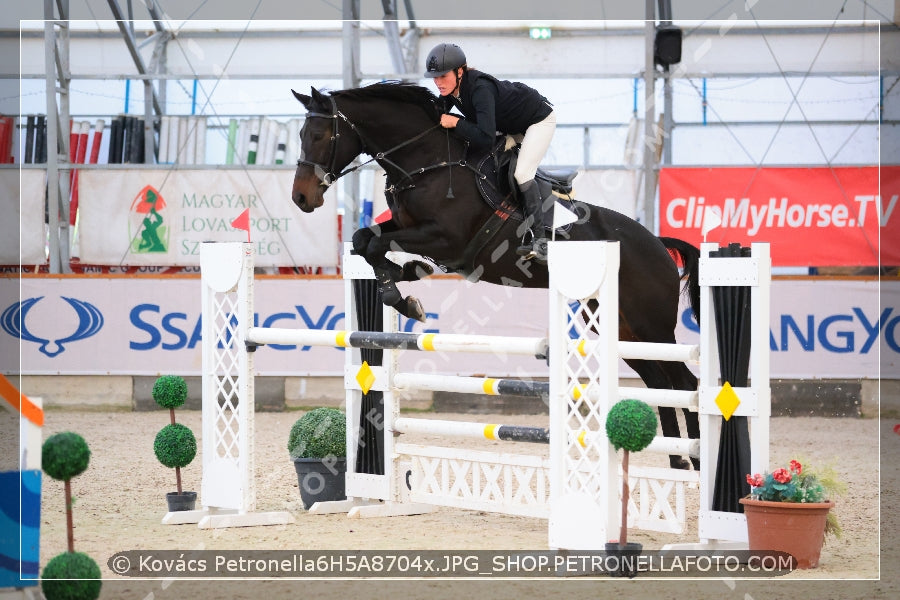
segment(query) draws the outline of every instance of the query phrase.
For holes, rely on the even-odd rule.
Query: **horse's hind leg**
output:
[[[629,359],[625,361],[632,369],[636,371],[648,388],[661,389],[672,389],[672,385],[661,363],[657,361]],[[681,436],[675,408],[661,406],[656,409],[659,415],[661,428],[664,436],[677,438]],[[669,455],[670,467],[678,469],[689,469],[690,463],[678,455]]]

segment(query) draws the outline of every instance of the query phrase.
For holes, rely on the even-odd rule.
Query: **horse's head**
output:
[[[324,194],[330,185],[340,176],[341,172],[362,150],[362,144],[357,134],[351,129],[350,125],[339,118],[339,112],[333,97],[323,94],[311,87],[311,96],[300,94],[292,90],[293,95],[307,108],[307,116],[300,132],[301,154],[297,164],[292,190],[292,200],[303,212],[311,212],[324,203]]]

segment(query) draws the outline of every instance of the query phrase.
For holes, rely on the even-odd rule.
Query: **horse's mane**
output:
[[[342,97],[353,100],[364,100],[380,99],[402,103],[412,104],[420,107],[425,110],[427,114],[432,115],[436,118],[437,114],[435,103],[437,97],[427,88],[410,83],[398,81],[390,81],[371,84],[363,87],[346,89],[332,92],[331,96]]]

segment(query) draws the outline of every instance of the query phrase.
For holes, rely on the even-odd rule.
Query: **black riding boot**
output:
[[[517,254],[528,260],[533,260],[540,264],[547,264],[547,240],[545,236],[542,213],[542,202],[538,185],[533,180],[519,186],[523,199],[523,206],[525,214],[525,222],[530,231],[530,243],[525,243],[528,233],[523,238],[523,243],[517,249]]]

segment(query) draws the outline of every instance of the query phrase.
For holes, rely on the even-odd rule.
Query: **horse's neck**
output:
[[[447,148],[446,139],[439,145],[436,131],[424,132],[435,129],[437,122],[429,119],[422,107],[412,104],[369,101],[363,102],[356,99],[345,99],[344,105],[339,107],[347,116],[362,137],[365,147],[364,151],[390,172],[394,163],[406,172],[426,166],[427,161],[435,162],[439,156],[446,160]],[[384,154],[387,161],[380,160],[378,154]]]
[[[448,160],[448,149],[452,152],[453,160],[457,160],[461,152],[459,141],[453,139],[447,140],[448,133],[435,127],[436,123],[431,123],[424,119],[418,119],[413,123],[403,123],[404,116],[400,115],[393,123],[397,123],[398,127],[376,125],[368,131],[361,130],[366,139],[366,152],[376,160],[387,172],[392,179],[408,175],[412,172]]]

